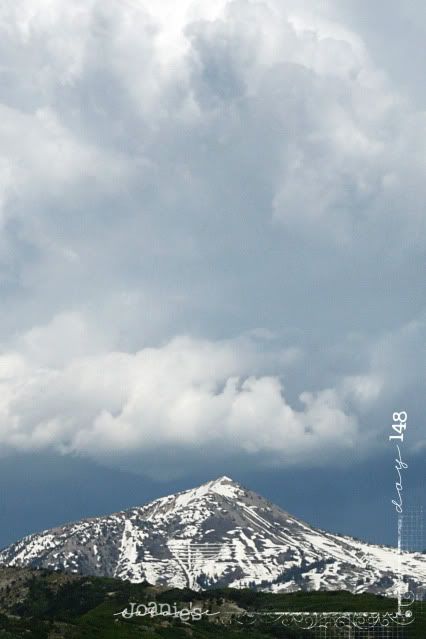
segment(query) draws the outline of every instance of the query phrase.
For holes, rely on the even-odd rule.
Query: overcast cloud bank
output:
[[[20,0],[0,8],[0,291],[3,305],[0,320],[0,441],[3,451],[50,448],[87,455],[120,464],[138,452],[146,472],[159,472],[162,450],[174,449],[176,473],[207,448],[213,459],[236,456],[251,464],[313,464],[369,454],[384,444],[392,411],[411,406],[410,449],[422,449],[425,322],[424,297],[425,167],[426,115],[421,94],[383,63],[383,44],[360,28],[360,16],[331,2],[319,9],[316,2],[135,2],[59,2]],[[155,470],[148,463],[155,451]]]

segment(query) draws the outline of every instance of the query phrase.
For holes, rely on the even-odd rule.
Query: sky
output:
[[[412,500],[424,498],[426,309],[425,300],[426,92],[424,78],[426,11],[424,3],[294,0],[157,1],[139,0],[17,0],[3,3],[0,12],[0,472],[1,485],[0,546],[28,532],[84,516],[110,512],[226,473],[320,526],[393,544],[392,509],[394,443],[389,441],[394,411],[408,412],[403,450]],[[318,508],[318,489],[326,491],[329,505]]]

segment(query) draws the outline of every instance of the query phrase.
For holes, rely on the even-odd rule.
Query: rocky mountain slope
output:
[[[106,516],[83,520],[29,536],[0,552],[0,565],[38,567],[96,576],[110,576],[137,582],[147,581],[152,584],[200,590],[214,586],[250,587],[273,592],[291,592],[297,590],[346,590],[353,593],[368,592],[394,596],[399,583],[403,590],[414,590],[426,583],[426,555],[418,553],[398,553],[397,549],[364,543],[353,538],[329,533],[310,526],[226,477],[222,477],[197,488],[156,500],[143,506]]]

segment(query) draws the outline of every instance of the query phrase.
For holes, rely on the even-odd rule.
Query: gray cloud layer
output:
[[[3,450],[52,448],[84,454],[122,464],[136,452],[149,472],[156,473],[173,449],[176,473],[207,448],[213,459],[228,455],[251,464],[311,464],[371,452],[385,444],[392,411],[411,408],[410,445],[419,450],[424,444],[420,419],[425,407],[419,391],[424,383],[425,314],[423,285],[426,120],[423,97],[411,78],[421,79],[421,67],[414,55],[404,83],[400,69],[385,64],[398,14],[386,18],[389,34],[385,38],[363,4],[342,8],[340,3],[223,2],[38,2],[22,0],[0,11],[0,252],[2,312],[0,318],[0,440]],[[399,6],[411,28],[410,51],[422,51],[415,18],[422,8],[412,4],[411,14]]]

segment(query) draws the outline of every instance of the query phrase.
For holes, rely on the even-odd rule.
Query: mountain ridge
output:
[[[171,587],[199,589],[228,586],[240,588],[247,587],[273,592],[292,592],[296,590],[347,590],[354,593],[365,592],[395,596],[396,589],[412,590],[426,582],[426,557],[418,553],[404,553],[401,574],[397,569],[401,558],[395,548],[363,542],[352,537],[328,532],[309,525],[224,475],[197,487],[162,497],[148,503],[104,516],[87,518],[27,536],[0,552],[0,564],[46,568],[80,574],[116,577],[137,583],[142,581]]]

